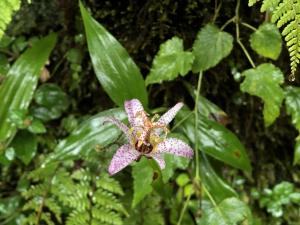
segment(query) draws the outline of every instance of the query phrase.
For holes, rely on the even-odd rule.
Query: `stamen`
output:
[[[151,122],[152,123],[154,123],[156,119],[159,119],[161,117],[157,114],[156,114],[152,117]]]

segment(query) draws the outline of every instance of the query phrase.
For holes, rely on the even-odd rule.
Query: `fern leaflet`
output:
[[[21,4],[21,0],[1,0],[0,3],[0,16],[1,14],[0,21],[0,40],[4,34],[4,30],[5,31],[7,26],[11,21],[14,10],[15,11],[19,10]]]
[[[285,38],[286,43],[288,48],[290,58],[291,74],[291,78],[294,79],[294,75],[296,71],[300,58],[300,4],[299,0],[263,0],[263,3],[261,9],[262,12],[269,10],[273,12],[272,18],[272,22],[277,24],[278,28],[284,27],[282,34]],[[249,0],[249,6],[251,6],[260,0]]]

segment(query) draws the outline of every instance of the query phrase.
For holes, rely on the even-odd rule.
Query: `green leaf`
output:
[[[108,145],[112,143],[120,136],[121,132],[114,124],[108,123],[103,124],[106,117],[112,116],[120,120],[125,120],[126,116],[125,112],[121,109],[112,109],[104,111],[98,114],[93,116],[85,121],[80,125],[66,138],[59,142],[53,153],[46,159],[45,164],[55,161],[59,161],[69,159],[80,158],[89,154],[89,152],[95,148],[104,148]]]
[[[177,37],[173,37],[173,38],[169,40],[162,44],[161,43],[160,49],[153,61],[152,67],[150,73],[146,79],[146,85],[157,83],[162,83],[162,81],[169,81],[173,80],[179,76],[177,75],[185,76],[191,69],[194,58],[193,53],[184,51],[183,40]]]
[[[133,182],[133,187],[134,193],[133,197],[132,206],[133,208],[142,200],[148,195],[152,192],[153,189],[151,184],[152,184],[153,177],[154,171],[152,167],[150,165],[148,161],[149,160],[144,157],[142,157],[142,158],[139,162],[134,165],[132,170]]]
[[[211,206],[211,207],[204,210],[203,216],[200,220],[199,224],[208,225],[234,225],[241,224],[241,222],[245,222],[245,224],[252,224],[252,217],[251,213],[249,209],[245,203],[236,198],[232,197],[233,198],[228,198],[224,200],[220,203],[215,206]]]
[[[247,171],[251,171],[251,167],[250,162],[245,149],[243,145],[236,136],[230,131],[220,124],[205,117],[201,116],[198,121],[198,126],[197,135],[199,143],[199,149],[215,158],[224,162],[234,167]],[[189,118],[184,121],[178,129],[182,131],[189,139],[195,145],[195,123],[194,116],[190,116]],[[182,120],[190,111],[182,109],[177,115],[178,121]]]
[[[33,115],[37,118],[44,121],[47,121],[59,118],[66,109],[68,108],[69,104],[69,100],[67,95],[58,85],[54,84],[47,83],[40,86],[35,93],[34,97],[35,101],[39,106],[32,109],[31,110]]]
[[[240,87],[241,91],[249,93],[249,94],[257,96],[263,99],[264,103],[264,108],[263,112],[265,125],[267,126],[271,125],[280,114],[280,108],[282,101],[284,97],[284,93],[280,85],[283,83],[284,79],[282,72],[272,64],[267,63],[259,65],[257,68],[247,70],[242,73],[245,77],[245,79]]]
[[[176,168],[182,169],[186,169],[189,163],[189,161],[187,158],[181,157],[174,157],[173,155],[169,154],[165,154],[164,158],[166,163],[166,168],[161,171],[162,177],[163,182],[166,183],[173,175]]]
[[[300,133],[300,88],[298,87],[289,86],[285,88],[285,103],[287,114],[291,116],[293,125],[295,126],[299,133]],[[294,153],[294,159],[293,164],[295,165],[300,163],[300,138],[299,135],[296,139],[296,141]]]
[[[136,98],[140,100],[144,106],[147,106],[148,101],[147,96],[147,92],[145,87],[145,83],[138,67],[130,57],[128,53],[121,45],[104,27],[91,17],[80,1],[80,9],[84,24],[89,51],[95,72],[99,81],[112,100],[119,106],[123,106],[125,100]]]
[[[217,65],[221,60],[229,55],[233,47],[233,37],[229,33],[222,31],[216,26],[211,24],[207,24],[206,26],[202,28],[198,34],[193,46],[193,53],[195,57],[193,68],[193,72],[198,73],[196,72],[204,71]]]
[[[0,145],[0,152],[4,154],[0,154],[0,163],[7,166],[12,162],[15,157],[15,150],[11,147],[4,149],[3,150],[3,146]],[[3,151],[4,150],[6,151]]]
[[[11,144],[11,147],[13,147],[15,151],[17,157],[23,161],[27,166],[35,155],[37,150],[38,141],[37,143],[37,137],[33,134],[25,130],[20,130],[16,135],[13,140]]]
[[[297,139],[296,137],[296,142],[294,150],[294,158],[293,163],[294,165],[299,164],[300,164],[300,138],[299,135]]]
[[[2,54],[0,54],[0,76],[4,76],[6,75],[9,70],[10,64],[9,66],[9,62],[6,56]],[[1,77],[0,78],[0,85],[1,83]],[[3,78],[4,80],[4,77]]]
[[[32,99],[34,90],[35,90],[41,70],[43,66],[49,57],[50,53],[54,46],[56,41],[56,35],[52,34],[34,43],[31,48],[25,51],[18,59],[11,68],[8,73],[4,81],[0,86],[0,98],[2,102],[0,109],[0,142],[5,140],[13,134],[16,130],[16,126],[9,121],[8,118],[10,113],[15,110],[27,110],[28,107]]]
[[[188,175],[189,174],[183,173],[182,173],[176,178],[176,182],[178,186],[182,187],[189,183],[190,179]]]
[[[278,58],[281,52],[281,35],[276,25],[272,23],[265,23],[261,25],[260,25],[258,29],[250,36],[250,42],[252,49],[256,51],[259,54],[265,57],[275,60]]]
[[[212,195],[217,204],[218,203],[219,203],[225,199],[231,197],[238,197],[237,193],[227,184],[222,180],[214,170],[211,165],[205,154],[201,154],[200,170],[201,174],[201,179],[203,183],[207,189]]]
[[[300,134],[300,88],[298,87],[289,86],[285,88],[285,104],[287,113],[292,117],[292,122]]]
[[[36,134],[45,133],[46,131],[46,129],[44,125],[40,120],[36,119],[34,119],[31,123],[28,128],[29,131]]]

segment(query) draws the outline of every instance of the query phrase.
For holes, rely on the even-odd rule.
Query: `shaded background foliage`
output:
[[[253,170],[253,178],[244,178],[242,173],[232,169],[219,167],[220,171],[237,190],[249,193],[252,187],[262,188],[272,186],[284,180],[293,182],[300,187],[299,166],[292,166],[295,140],[297,133],[283,107],[281,109],[281,115],[272,126],[265,128],[261,111],[263,106],[259,98],[240,92],[239,84],[234,78],[238,72],[250,68],[249,64],[240,48],[234,43],[232,54],[215,67],[205,72],[202,88],[202,94],[224,110],[230,117],[227,127],[235,132],[245,146],[252,162]],[[69,132],[63,122],[67,115],[72,115],[80,121],[85,114],[93,114],[115,106],[100,85],[93,71],[84,36],[84,29],[82,24],[77,1],[69,0],[50,1],[42,0],[33,0],[31,4],[24,0],[20,10],[15,16],[9,27],[7,34],[15,38],[14,43],[20,40],[19,51],[7,53],[13,61],[25,49],[21,47],[22,39],[26,40],[34,36],[43,36],[52,31],[58,32],[58,41],[51,58],[51,64],[47,65],[50,75],[48,81],[58,84],[68,95],[70,99],[70,105],[61,117],[47,123],[48,135],[44,145],[54,145],[55,139],[65,137]],[[223,1],[219,10],[217,1],[201,0],[169,0],[157,1],[149,0],[145,1],[121,0],[106,1],[86,0],[86,4],[90,9],[94,18],[107,28],[126,49],[140,68],[144,78],[149,72],[151,63],[159,48],[160,44],[176,35],[184,40],[185,49],[190,49],[199,29],[209,22],[213,21],[220,27],[229,19],[233,17],[236,1],[232,0]],[[193,101],[180,77],[173,81],[149,86],[149,101],[151,108],[163,105],[168,106],[172,105],[178,101],[183,101],[192,107]],[[23,169],[30,170],[35,166],[31,164],[26,167],[15,161],[6,171],[2,171],[3,177],[1,184],[1,193],[8,193],[16,188],[18,179]],[[241,20],[257,27],[269,16],[259,12],[259,5],[249,8],[246,1],[242,1],[240,12]],[[259,56],[250,48],[249,37],[252,31],[242,27],[240,37],[257,64],[272,61]],[[274,64],[281,68],[284,74],[289,74],[288,54],[284,46],[280,57]],[[189,74],[183,79],[196,86],[197,78],[194,74]],[[234,25],[229,25],[225,30],[234,35]],[[40,147],[37,152],[45,153],[47,148]],[[299,85],[299,77],[291,85]],[[258,203],[253,199],[249,200],[254,206]],[[286,76],[285,84],[290,84]],[[239,178],[243,180],[242,184],[238,183]]]

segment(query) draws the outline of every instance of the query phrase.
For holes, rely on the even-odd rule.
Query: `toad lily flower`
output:
[[[189,158],[193,158],[193,151],[187,144],[180,140],[175,138],[166,138],[168,131],[167,126],[179,111],[183,105],[183,103],[178,103],[172,108],[160,117],[156,115],[150,120],[142,105],[139,100],[133,99],[125,102],[125,108],[131,128],[129,128],[122,122],[112,117],[106,118],[105,122],[111,122],[120,128],[124,133],[128,139],[129,143],[121,146],[114,155],[112,159],[108,170],[110,175],[112,175],[118,172],[134,161],[140,159],[143,155],[148,158],[152,158],[157,162],[161,169],[165,169],[165,162],[163,157],[163,153],[167,153]]]

